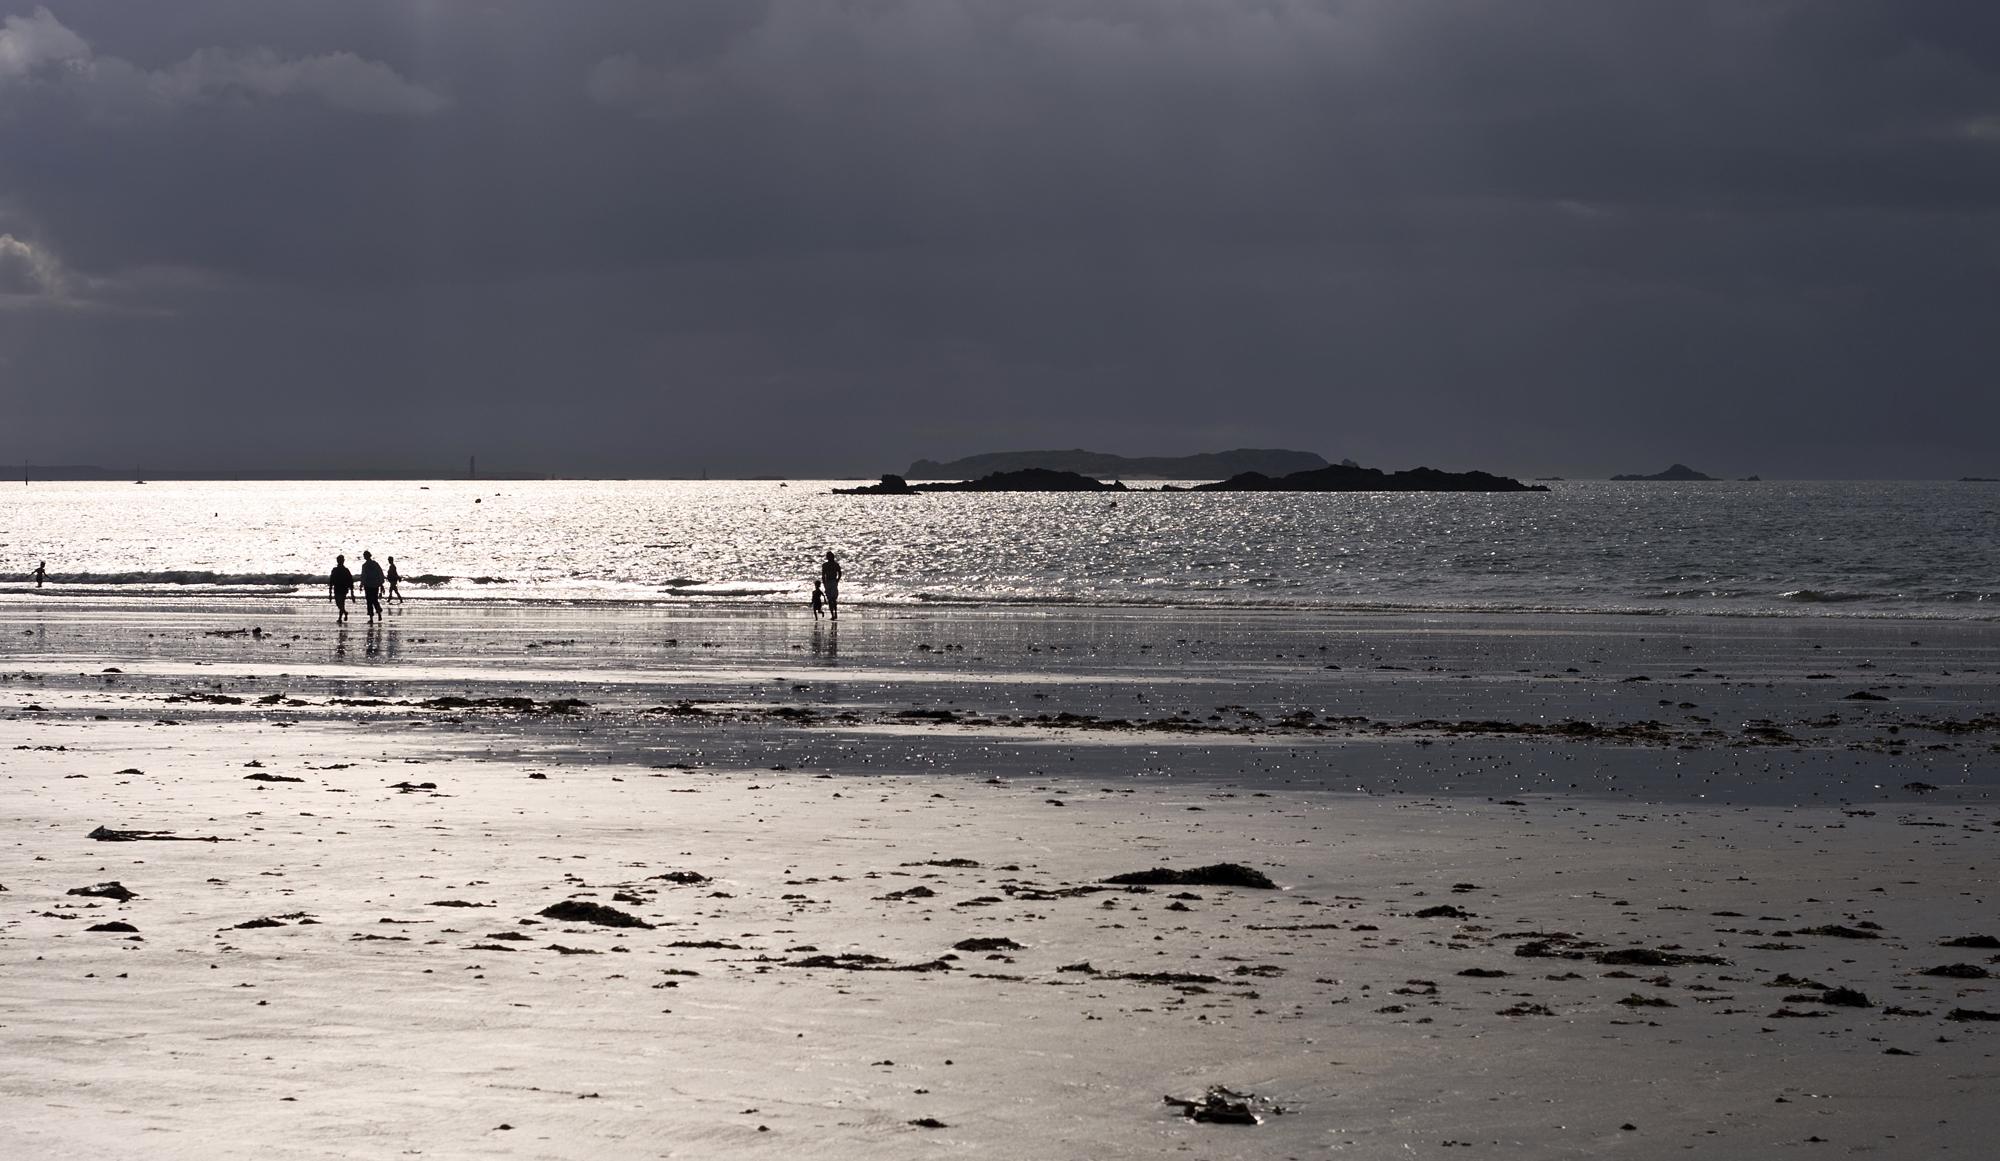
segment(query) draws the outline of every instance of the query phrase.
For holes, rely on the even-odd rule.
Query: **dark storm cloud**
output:
[[[120,457],[139,447],[188,463],[455,462],[464,449],[556,471],[870,471],[927,455],[1055,443],[1146,453],[1250,442],[1302,446],[1396,467],[1422,460],[1523,472],[1617,470],[1671,458],[1766,474],[1955,474],[1986,469],[1983,321],[1996,305],[1994,224],[2000,193],[2000,20],[1990,4],[1827,0],[1453,0],[730,0],[572,5],[192,0],[167,6],[84,2],[0,13],[0,374],[29,422],[1,458]],[[394,402],[389,425],[347,400]]]

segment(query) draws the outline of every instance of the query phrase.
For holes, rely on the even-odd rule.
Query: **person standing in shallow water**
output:
[[[337,555],[335,565],[329,576],[329,585],[331,597],[338,610],[337,623],[344,623],[348,620],[347,602],[354,586],[354,576],[344,564],[344,555]]]
[[[386,579],[387,583],[387,594],[386,598],[400,602],[405,601],[399,589],[400,575],[394,557],[390,555],[387,559]]]
[[[830,619],[838,620],[838,588],[843,569],[830,549],[821,564],[820,574]]]
[[[364,550],[364,563],[361,574],[361,583],[365,596],[367,619],[372,623],[383,615],[380,596],[386,578],[381,565],[373,560],[371,552]]]
[[[817,620],[821,617],[824,603],[824,598],[822,582],[815,580],[810,601],[813,617]]]
[[[42,588],[46,577],[46,561],[40,561],[32,574],[35,580],[36,589]],[[814,606],[817,610],[817,599]]]

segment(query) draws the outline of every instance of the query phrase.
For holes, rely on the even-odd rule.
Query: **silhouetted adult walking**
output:
[[[365,597],[367,618],[371,623],[384,614],[379,598],[386,579],[381,565],[372,559],[372,552],[364,551],[364,562],[360,578]]]
[[[46,562],[42,560],[32,574],[36,583],[36,588],[42,589],[46,575]]]
[[[388,587],[387,598],[401,602],[405,599],[400,592],[399,586],[400,576],[394,557],[390,555],[387,559],[386,579]]]
[[[337,623],[344,623],[348,620],[347,602],[354,586],[354,576],[344,563],[344,555],[337,555],[335,565],[330,574],[329,583],[331,598],[336,605],[338,610]]]
[[[838,588],[842,573],[842,567],[830,549],[821,564],[820,572],[830,619],[838,620]]]

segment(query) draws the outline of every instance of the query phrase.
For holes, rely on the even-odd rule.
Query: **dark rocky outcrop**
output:
[[[929,492],[1066,492],[1127,491],[1125,485],[1115,481],[1108,483],[1094,477],[1071,472],[1037,468],[1028,468],[1013,471],[997,472],[979,478],[954,482],[934,482],[912,485],[899,476],[885,475],[878,484],[846,489],[833,489],[838,494],[863,495],[911,495]]]
[[[904,477],[892,474],[883,474],[877,484],[859,486],[852,488],[837,488],[832,491],[838,494],[863,495],[913,495],[918,494],[916,489],[911,486]]]
[[[1492,475],[1483,471],[1450,472],[1424,467],[1386,473],[1380,470],[1342,464],[1275,477],[1253,472],[1240,474],[1218,482],[1196,485],[1192,491],[1359,492],[1547,492],[1547,486],[1525,484],[1516,479]]]
[[[1679,463],[1675,463],[1663,471],[1653,474],[1620,474],[1610,477],[1615,481],[1712,481],[1716,478]]]
[[[1162,492],[1204,491],[1326,492],[1546,492],[1549,488],[1479,471],[1451,472],[1422,467],[1392,473],[1344,462],[1275,476],[1256,471],[1240,472],[1225,479],[1184,488],[1169,484],[1156,489]],[[1023,468],[955,482],[911,483],[902,476],[884,475],[877,484],[833,489],[837,494],[910,496],[931,492],[1129,492],[1121,480],[1107,482],[1093,475],[1043,468]]]
[[[1279,475],[1324,467],[1328,461],[1315,453],[1278,449],[1242,449],[1175,457],[1129,457],[1075,449],[987,453],[941,463],[921,458],[911,465],[907,475],[910,479],[927,480],[971,479],[984,475],[1034,469],[1073,473],[1099,478],[1186,479],[1213,479],[1252,471]]]

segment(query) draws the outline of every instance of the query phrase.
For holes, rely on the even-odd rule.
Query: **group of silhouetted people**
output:
[[[359,583],[364,595],[368,621],[373,622],[385,615],[382,602],[385,598],[400,602],[404,601],[399,586],[400,577],[394,557],[389,557],[386,571],[372,556],[372,552],[364,551]],[[348,619],[347,605],[358,580],[346,566],[344,555],[337,555],[329,580],[330,595],[338,610],[337,623],[345,623]]]
[[[812,612],[816,620],[821,614],[823,605],[833,620],[838,620],[839,586],[843,568],[829,549],[820,565],[820,577],[814,584],[811,599]]]

